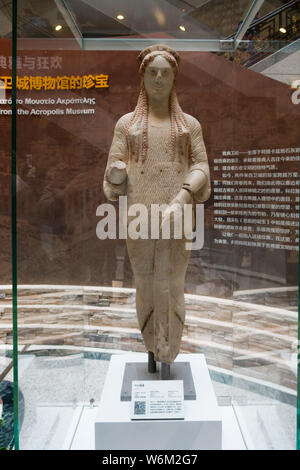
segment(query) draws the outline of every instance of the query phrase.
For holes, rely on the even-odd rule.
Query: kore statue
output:
[[[156,360],[161,362],[161,378],[169,378],[170,366],[179,352],[185,317],[184,286],[185,276],[191,251],[186,248],[187,237],[185,232],[180,238],[174,236],[176,219],[182,212],[185,205],[205,202],[211,196],[210,172],[200,124],[197,119],[183,112],[176,96],[175,85],[180,59],[177,52],[163,44],[145,48],[138,57],[141,80],[140,92],[135,110],[121,117],[116,124],[105,173],[103,186],[106,198],[114,202],[121,196],[127,196],[128,212],[128,225],[132,219],[131,209],[136,204],[142,204],[147,210],[148,233],[139,238],[126,237],[127,248],[134,275],[136,287],[136,306],[138,321],[148,355],[148,368],[150,372],[156,372]],[[150,228],[153,216],[152,208],[158,206],[163,208],[159,225],[159,236],[153,236],[153,232]],[[173,222],[173,231],[168,238],[161,236],[165,225]],[[194,221],[194,210],[189,222],[191,227]]]

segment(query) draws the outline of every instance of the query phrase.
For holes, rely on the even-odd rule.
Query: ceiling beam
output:
[[[81,49],[83,48],[83,37],[80,29],[75,19],[66,4],[64,0],[55,0],[55,3],[58,9],[62,15],[65,21],[72,33],[74,37]]]
[[[240,25],[234,38],[235,48],[237,48],[240,42],[243,38],[247,30],[258,12],[264,2],[264,0],[254,0]]]

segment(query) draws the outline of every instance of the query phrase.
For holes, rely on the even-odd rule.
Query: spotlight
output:
[[[57,25],[56,27],[55,25],[55,30],[58,31],[59,31],[63,28],[62,27],[61,25]]]
[[[186,28],[182,25],[181,26],[180,24],[179,29],[184,32],[186,31]]]
[[[286,34],[287,31],[286,30],[284,27],[281,27],[279,30],[281,33]]]
[[[118,14],[120,15],[117,15],[117,19],[120,20],[124,20],[125,18],[122,14]]]

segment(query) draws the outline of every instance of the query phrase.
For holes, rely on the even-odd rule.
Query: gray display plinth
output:
[[[204,450],[220,450],[222,443],[222,422],[213,388],[204,356],[200,354],[180,354],[174,362],[189,362],[196,393],[196,399],[184,401],[185,413],[184,420],[130,420],[130,409],[131,403],[120,399],[125,367],[127,363],[147,363],[147,354],[135,353],[133,354],[122,354],[112,356],[104,387],[98,412],[95,423],[95,450],[127,450],[131,449],[168,450],[191,450],[195,449]]]
[[[133,362],[125,364],[125,367],[121,392],[121,401],[131,401],[132,383],[133,380],[145,381],[150,380],[160,380],[160,371],[158,363],[157,366],[157,373],[152,373],[148,372],[148,364],[140,362]],[[170,380],[183,380],[184,392],[184,400],[196,400],[196,393],[192,374],[190,364],[189,362],[176,362],[171,365]]]

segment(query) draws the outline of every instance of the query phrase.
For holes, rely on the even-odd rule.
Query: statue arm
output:
[[[123,118],[120,118],[115,127],[113,139],[110,149],[106,169],[104,175],[103,187],[104,193],[108,200],[117,201],[120,195],[125,195],[126,191],[127,173],[128,154],[126,136],[126,131]]]
[[[205,148],[201,126],[199,122],[194,117],[191,126],[191,161],[189,171],[184,180],[182,188],[175,199],[182,206],[185,204],[191,203],[193,198],[200,203],[204,202],[209,198],[211,193],[210,174],[206,150]]]
[[[196,202],[202,203],[209,199],[211,192],[210,172],[208,162],[207,154],[203,138],[202,128],[199,122],[194,117],[191,132],[191,146],[192,152],[190,170],[184,182],[183,186],[190,189]]]

